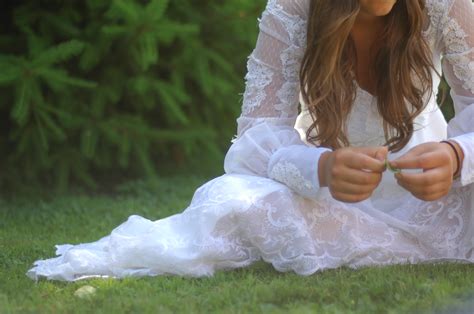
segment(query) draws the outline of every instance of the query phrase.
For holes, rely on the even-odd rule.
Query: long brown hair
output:
[[[313,122],[306,134],[308,141],[318,145],[335,149],[350,145],[346,133],[346,122],[356,95],[355,71],[357,62],[355,46],[350,34],[360,9],[359,0],[310,0],[310,14],[308,24],[307,48],[301,65],[300,80],[303,99],[308,106]],[[426,25],[425,0],[398,0],[391,11],[386,17],[386,25],[381,35],[380,46],[370,73],[376,83],[375,88],[378,110],[384,121],[385,137],[390,150],[397,151],[407,144],[414,131],[414,119],[424,109],[425,103],[424,97],[432,95],[432,56],[429,47],[422,34],[423,29]]]

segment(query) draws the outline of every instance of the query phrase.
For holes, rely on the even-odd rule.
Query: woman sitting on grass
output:
[[[329,268],[455,260],[474,263],[474,47],[474,9],[471,0],[269,0],[260,22],[260,32],[256,47],[249,59],[242,113],[238,120],[238,133],[225,158],[225,174],[205,184],[197,190],[189,207],[182,213],[155,222],[133,215],[109,235],[94,243],[58,246],[58,257],[37,262],[27,274],[32,278],[71,280],[93,276],[111,276],[116,277],[170,274],[197,276],[211,275],[215,270],[247,266],[262,258],[278,270],[307,275]],[[439,84],[441,69],[450,85],[457,115],[447,125],[436,103],[434,91]]]

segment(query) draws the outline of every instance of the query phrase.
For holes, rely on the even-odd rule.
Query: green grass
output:
[[[106,234],[132,214],[138,214],[151,219],[158,219],[180,211],[186,207],[195,188],[206,180],[201,177],[174,177],[153,185],[138,182],[131,183],[108,195],[54,195],[42,200],[32,197],[0,201],[0,313],[81,313],[85,312],[108,313],[135,313],[214,312],[237,313],[255,312],[284,313],[344,313],[348,312],[365,313],[384,313],[429,312],[456,313],[456,309],[467,312],[473,307],[474,287],[474,265],[456,264],[410,265],[352,270],[345,268],[327,271],[307,277],[298,276],[291,273],[278,273],[271,266],[261,262],[245,269],[217,273],[214,277],[195,279],[165,276],[150,278],[130,278],[122,280],[91,280],[72,283],[41,281],[36,283],[24,275],[35,259],[54,256],[54,243],[75,243],[93,241]],[[83,285],[90,285],[98,289],[96,294],[87,300],[74,297],[74,292]]]

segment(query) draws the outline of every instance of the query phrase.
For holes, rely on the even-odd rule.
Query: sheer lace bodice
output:
[[[227,173],[245,173],[266,176],[286,184],[291,188],[300,187],[296,192],[308,197],[315,194],[319,187],[317,179],[317,162],[324,149],[311,146],[305,141],[305,133],[312,121],[303,103],[302,112],[298,118],[299,92],[299,67],[305,50],[306,34],[306,21],[308,17],[309,0],[286,1],[282,0],[270,0],[260,22],[260,33],[256,48],[249,57],[246,89],[241,116],[238,120],[237,138],[228,153],[225,166]],[[472,4],[470,0],[428,0],[426,10],[431,22],[424,34],[432,47],[434,67],[440,73],[442,68],[451,87],[457,114],[447,129],[441,113],[436,103],[435,94],[431,96],[423,113],[419,115],[415,121],[415,135],[406,148],[398,154],[404,153],[416,143],[441,140],[449,137],[459,142],[467,156],[464,163],[461,180],[464,185],[474,182],[472,158],[474,131],[472,124],[474,105],[473,73],[474,65],[474,31],[472,17]],[[367,92],[358,87],[357,96],[348,122],[348,137],[353,146],[367,146],[382,145],[385,141],[381,118],[377,111],[375,98]],[[434,90],[439,83],[437,75],[433,70]],[[436,125],[436,127],[426,131],[429,125]],[[295,123],[299,134],[293,131]],[[441,56],[445,56],[441,67]],[[284,175],[291,171],[292,176]],[[295,181],[289,178],[300,178]]]

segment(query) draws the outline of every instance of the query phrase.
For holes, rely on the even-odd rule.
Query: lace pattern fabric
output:
[[[462,83],[462,87],[470,94],[474,96],[474,49],[473,45],[474,41],[474,22],[471,16],[474,10],[472,3],[468,0],[453,1],[448,15],[445,14],[440,17],[441,22],[440,25],[443,42],[444,55],[452,67],[455,75]]]
[[[441,140],[448,136],[460,144],[465,154],[461,179],[447,196],[434,202],[424,202],[415,198],[397,185],[392,174],[386,173],[372,197],[361,203],[347,204],[334,200],[327,189],[319,187],[317,166],[320,155],[329,150],[309,145],[294,128],[298,113],[299,67],[305,47],[306,27],[310,0],[269,0],[259,24],[260,32],[256,47],[249,58],[242,112],[238,122],[238,133],[225,158],[225,174],[206,183],[197,190],[189,206],[182,213],[156,221],[134,216],[98,242],[58,246],[56,258],[37,261],[28,274],[32,278],[44,278],[68,281],[99,276],[119,277],[170,274],[190,276],[210,276],[217,270],[247,266],[262,258],[280,271],[293,271],[302,275],[309,275],[321,270],[345,266],[354,267],[447,260],[474,262],[474,176],[474,101],[473,78],[474,16],[471,0],[427,0],[427,12],[431,22],[424,34],[432,46],[435,68],[441,68],[440,59],[444,55],[442,67],[452,91],[457,116],[447,125],[433,98],[418,120],[421,126],[401,153],[421,143]],[[382,121],[375,108],[375,98],[359,89],[348,123],[349,139],[353,145],[379,145],[383,142]],[[297,128],[304,133],[310,122],[304,110],[298,118]]]
[[[280,162],[273,166],[269,174],[269,177],[275,180],[283,183],[289,187],[296,190],[300,190],[307,189],[312,190],[312,183],[304,178],[298,169],[294,164],[287,161],[283,161],[285,162]]]
[[[265,66],[266,70],[258,69],[260,73],[266,73],[262,76],[252,69],[253,64],[249,62],[248,73],[256,72],[251,75],[251,79],[246,81],[246,90],[259,90],[264,99],[256,101],[254,93],[244,94],[242,116],[250,118],[275,117],[282,118],[296,118],[298,110],[299,82],[299,67],[305,47],[306,37],[306,17],[309,4],[306,0],[296,0],[293,4],[280,0],[270,0],[259,22],[260,32],[256,47],[248,59]],[[246,108],[258,108],[258,110],[250,110]],[[273,77],[270,81],[266,80],[269,76]],[[265,72],[269,70],[272,74]]]
[[[251,56],[248,61],[247,67],[248,71],[247,75],[245,77],[247,84],[246,90],[244,94],[244,98],[248,100],[243,108],[243,114],[249,115],[253,112],[256,107],[260,107],[262,102],[266,98],[265,88],[271,83],[272,79],[273,72],[266,66],[258,62],[258,60]]]

